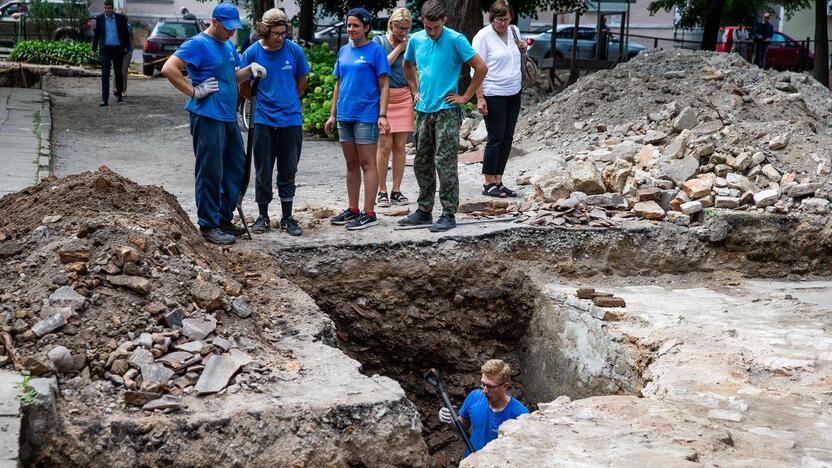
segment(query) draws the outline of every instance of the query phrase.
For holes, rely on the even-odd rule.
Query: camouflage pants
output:
[[[439,180],[439,198],[443,208],[443,214],[455,215],[459,200],[459,184],[457,166],[458,162],[459,132],[461,121],[461,111],[458,107],[431,113],[416,112],[415,139],[416,152],[414,162],[414,172],[419,188],[418,206],[422,211],[432,212],[435,198],[437,173]]]

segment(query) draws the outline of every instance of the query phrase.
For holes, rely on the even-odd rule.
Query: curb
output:
[[[39,181],[54,175],[53,153],[51,148],[52,134],[51,98],[48,86],[48,75],[42,75],[41,80],[42,100],[41,115],[40,132],[42,136],[38,159],[39,170],[38,171]]]

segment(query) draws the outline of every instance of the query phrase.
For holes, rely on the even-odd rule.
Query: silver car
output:
[[[596,29],[592,26],[579,26],[577,42],[577,57],[583,59],[591,59],[595,58],[596,42]],[[527,55],[539,64],[542,59],[550,57],[551,41],[551,29],[535,36],[531,36],[526,39],[529,46]],[[560,58],[570,58],[572,54],[573,34],[574,26],[568,25],[562,25],[557,27],[556,56]],[[608,59],[614,59],[619,55],[620,45],[618,37],[612,34],[608,34],[607,55]],[[631,58],[647,48],[639,44],[629,41],[626,51],[627,59]]]

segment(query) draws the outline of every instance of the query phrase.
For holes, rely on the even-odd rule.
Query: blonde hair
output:
[[[391,14],[388,20],[387,27],[388,31],[392,31],[393,26],[401,22],[406,21],[412,25],[412,17],[410,11],[406,8],[401,7],[395,9]]]
[[[487,361],[482,365],[481,370],[482,374],[483,374],[490,378],[496,378],[499,380],[500,384],[509,383],[511,374],[510,366],[502,360],[498,359],[492,359]]]
[[[255,24],[255,28],[258,38],[267,38],[270,28],[284,24],[287,28],[287,36],[291,36],[291,27],[285,12],[277,8],[273,8],[264,12],[261,20]]]

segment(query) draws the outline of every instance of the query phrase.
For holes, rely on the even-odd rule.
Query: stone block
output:
[[[573,190],[580,191],[589,194],[599,194],[606,192],[601,173],[593,162],[587,161],[571,161],[567,166],[567,172]]]
[[[764,208],[773,205],[779,198],[779,193],[777,190],[767,189],[768,190],[763,190],[754,195],[753,199],[756,206],[760,208]]]
[[[683,214],[690,215],[697,213],[702,211],[703,209],[702,203],[698,201],[692,201],[685,203],[681,204],[680,210]]]
[[[690,225],[690,216],[681,212],[677,211],[667,211],[666,214],[667,220],[672,223],[679,225],[686,226]]]
[[[733,209],[738,207],[740,199],[738,197],[718,196],[715,199],[714,205],[716,208]]]
[[[655,201],[646,201],[644,202],[639,202],[635,204],[634,209],[635,214],[643,218],[650,220],[660,220],[664,218],[665,212]]]
[[[682,184],[682,190],[692,199],[697,199],[710,194],[712,187],[712,182],[701,178],[697,178],[686,181]]]

